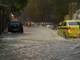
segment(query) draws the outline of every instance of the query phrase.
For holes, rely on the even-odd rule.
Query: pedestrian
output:
[[[27,23],[26,21],[27,25],[26,23],[27,27],[31,27],[32,24],[31,19],[32,18],[27,18]]]

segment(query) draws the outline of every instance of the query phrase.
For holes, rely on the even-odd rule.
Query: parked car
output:
[[[59,24],[58,29],[58,33],[60,36],[64,36],[65,38],[74,37],[80,37],[80,20],[65,20]]]
[[[8,32],[16,32],[23,33],[23,26],[21,22],[17,21],[10,21],[8,24]]]

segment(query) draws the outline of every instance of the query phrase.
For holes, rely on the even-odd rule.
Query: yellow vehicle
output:
[[[80,20],[65,20],[59,24],[58,29],[58,34],[61,36],[66,37],[64,38],[75,37],[80,37]]]

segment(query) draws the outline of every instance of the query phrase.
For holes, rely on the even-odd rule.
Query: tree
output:
[[[67,14],[69,14],[69,3],[73,2],[71,1],[76,2],[74,1],[80,2],[80,0],[28,0],[28,3],[25,9],[26,14],[25,12],[26,16],[27,16],[31,17],[33,20],[34,21],[45,21],[43,20],[48,21],[50,21],[55,23],[56,22],[60,22],[58,21],[64,20],[64,16]],[[79,7],[80,7],[80,6],[79,5]]]
[[[63,20],[64,17],[66,14],[68,14],[68,3],[69,3],[69,0],[49,0],[49,10],[50,12],[49,12],[50,17],[54,22],[59,22],[60,20]],[[56,19],[56,20],[55,19]],[[55,20],[55,21],[54,20]]]
[[[20,11],[25,5],[26,7],[27,0],[0,0],[0,4],[6,5],[12,10],[10,11],[16,12]]]
[[[66,15],[70,15],[70,17],[73,17],[71,15],[73,15],[76,9],[80,9],[80,0],[48,0],[49,2],[49,12],[50,10],[49,15],[52,20],[56,17],[58,19],[56,21],[58,22],[62,20],[64,20],[64,16]],[[73,5],[73,3],[74,3],[74,4]],[[75,4],[76,3],[78,4]],[[55,22],[55,21],[54,20],[54,22]]]
[[[22,9],[24,9],[22,8],[26,5],[27,1],[28,0],[0,0],[0,33],[2,33],[6,27],[8,23],[9,19],[10,12],[11,13],[16,13],[20,11]]]
[[[27,16],[31,17],[33,21],[39,21],[37,22],[42,21],[43,21],[47,19],[48,13],[48,0],[28,0],[28,3],[26,8],[25,11],[27,15]]]

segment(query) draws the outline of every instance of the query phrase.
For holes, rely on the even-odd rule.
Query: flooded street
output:
[[[48,28],[43,27],[39,26],[41,27],[32,27],[30,28],[24,27],[24,32],[23,34],[9,33],[2,34],[0,38],[0,60],[74,60],[74,59],[71,59],[74,58],[74,56],[74,55],[78,53],[78,55],[76,56],[75,57],[79,56],[75,60],[79,60],[80,55],[79,55],[80,49],[79,50],[80,43],[79,39],[65,39],[57,35],[57,34],[56,30],[52,30]]]

